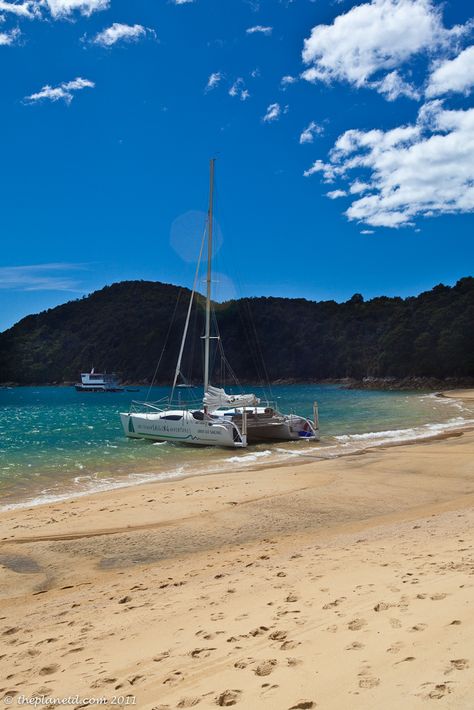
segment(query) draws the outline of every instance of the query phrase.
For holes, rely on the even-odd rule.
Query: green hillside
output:
[[[216,305],[216,318],[229,362],[240,380],[284,379],[317,380],[334,378],[395,377],[465,378],[474,376],[474,278],[466,277],[452,287],[440,285],[416,297],[398,298],[379,297],[366,302],[357,294],[345,303],[308,301],[304,299],[270,298],[248,298]],[[80,372],[93,366],[98,370],[117,371],[128,381],[151,381],[168,333],[167,344],[158,373],[158,382],[168,382],[173,373],[190,291],[166,284],[131,280],[112,285],[83,298],[23,319],[12,328],[0,334],[0,380],[24,384],[71,381],[77,380]],[[192,315],[187,352],[183,369],[189,379],[201,380],[203,307],[200,297]],[[219,361],[216,356],[214,381],[218,380]]]

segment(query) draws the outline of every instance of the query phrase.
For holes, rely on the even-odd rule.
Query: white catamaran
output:
[[[213,203],[215,158],[210,163],[210,189],[207,228],[207,251],[206,304],[204,346],[204,396],[202,401],[194,404],[173,406],[173,397],[181,371],[181,365],[199,273],[199,269],[206,237],[206,232],[202,241],[183,334],[170,397],[165,405],[151,402],[133,402],[129,411],[120,415],[125,434],[129,437],[202,445],[233,447],[245,447],[249,444],[267,440],[285,441],[303,439],[319,439],[317,408],[315,403],[313,420],[293,414],[282,414],[267,402],[264,406],[254,394],[232,395],[210,384],[210,341],[217,337],[211,335],[211,284],[213,225]]]

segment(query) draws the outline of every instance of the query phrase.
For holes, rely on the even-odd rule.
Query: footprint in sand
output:
[[[216,704],[225,707],[234,705],[238,703],[242,692],[241,690],[235,689],[229,690],[229,689],[222,692],[216,699]]]
[[[414,625],[410,630],[410,631],[414,631],[416,632],[425,630],[427,627],[427,625],[423,623],[421,623]]]
[[[325,610],[337,607],[338,606],[346,600],[346,597],[340,597],[342,598],[335,599],[335,600],[324,605],[323,605],[322,609]]]
[[[378,612],[387,610],[393,605],[384,602],[380,602],[374,606],[374,611]]]
[[[280,650],[288,650],[296,648],[299,644],[300,643],[295,641],[289,640],[287,640],[282,643],[280,647]]]
[[[281,630],[277,630],[269,634],[269,638],[272,640],[280,641],[284,641],[285,640],[287,636],[287,632]]]
[[[315,707],[316,707],[316,703],[314,701],[308,700],[303,700],[294,705],[289,708],[289,710],[310,710]]]
[[[299,665],[300,665],[304,662],[301,659],[293,657],[288,657],[287,659],[287,663],[289,667],[293,667]]]
[[[189,655],[194,658],[205,658],[209,656],[212,651],[216,650],[216,648],[214,647],[209,647],[205,648],[197,648],[192,651],[191,651]]]
[[[344,650],[359,650],[364,648],[364,644],[363,644],[359,642],[353,642],[344,648],[346,649]]]
[[[367,621],[361,618],[357,618],[348,623],[348,628],[349,630],[354,631],[362,629],[363,627],[367,625]]]
[[[202,698],[194,697],[185,697],[187,698],[183,698],[178,702],[177,707],[180,708],[187,708],[195,706],[200,703],[201,699]]]
[[[380,679],[375,677],[369,677],[371,676],[367,677],[366,677],[359,680],[359,687],[362,688],[366,688],[368,689],[373,688],[379,685],[380,683]]]
[[[274,668],[277,664],[276,659],[271,659],[264,661],[257,666],[254,671],[257,676],[266,676],[271,674]]]
[[[444,683],[435,685],[434,689],[429,692],[426,697],[429,699],[442,699],[446,695],[452,692],[448,685]]]
[[[183,674],[179,671],[174,671],[171,675],[167,676],[163,681],[163,684],[169,685],[171,687],[177,685],[180,681],[184,680],[184,678]]]
[[[430,596],[431,601],[432,600],[442,600],[446,598],[448,594],[444,593],[437,593]]]
[[[469,663],[468,659],[461,658],[463,659],[456,659],[450,660],[450,664],[449,668],[445,671],[445,674],[452,672],[454,670],[464,670],[468,668],[469,668]]]
[[[390,624],[392,628],[401,628],[402,625],[399,619],[395,618],[391,618],[390,620]]]
[[[401,642],[396,642],[393,644],[388,648],[387,647],[387,652],[392,653],[399,653],[403,647],[405,645]]]
[[[52,664],[44,667],[39,670],[39,675],[44,676],[53,674],[60,670],[60,666],[56,664]]]
[[[153,657],[153,661],[155,662],[159,662],[170,656],[168,655],[170,655],[168,651],[164,651],[166,652],[162,652]]]
[[[265,626],[261,626],[251,630],[249,633],[253,637],[264,634],[265,632],[269,630],[269,628]]]
[[[241,659],[237,661],[234,663],[234,667],[238,669],[245,669],[249,664],[254,662],[254,658],[249,658],[245,659]]]

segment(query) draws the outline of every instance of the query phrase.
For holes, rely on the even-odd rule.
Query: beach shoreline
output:
[[[269,443],[251,447],[231,455],[228,449],[219,449],[212,452],[212,457],[201,457],[203,451],[195,449],[197,456],[191,458],[189,447],[175,447],[176,455],[170,450],[163,456],[144,461],[139,458],[134,462],[128,461],[125,471],[123,464],[128,458],[127,448],[121,448],[122,456],[119,472],[115,473],[112,466],[104,467],[105,459],[89,466],[85,459],[80,463],[70,462],[70,471],[65,470],[62,478],[56,452],[64,450],[65,443],[61,442],[58,450],[51,453],[56,457],[52,476],[44,475],[47,467],[43,461],[36,478],[28,474],[15,491],[15,478],[11,478],[10,489],[6,488],[0,509],[0,513],[62,502],[75,498],[90,496],[135,486],[152,485],[186,479],[194,476],[223,475],[280,467],[302,465],[308,461],[317,461],[367,453],[375,449],[416,444],[421,441],[441,440],[446,437],[457,436],[474,428],[474,403],[467,398],[462,405],[460,399],[467,390],[454,390],[446,393],[426,393],[420,400],[452,402],[451,409],[446,411],[447,418],[441,420],[438,413],[430,422],[428,406],[425,414],[427,420],[416,423],[401,420],[381,430],[368,428],[361,431],[360,427],[346,433],[326,433],[320,442],[311,443],[299,441],[288,444]],[[23,464],[27,472],[33,464],[27,463],[27,458]],[[105,439],[103,443],[106,449],[112,443]],[[111,449],[119,449],[114,441]],[[28,479],[33,484],[33,488],[27,486]],[[154,446],[162,446],[164,442],[157,442]],[[147,442],[149,450],[154,442]]]
[[[108,697],[135,698],[135,705],[144,710],[190,707],[293,708],[398,708],[401,702],[411,708],[423,708],[435,701],[445,708],[471,708],[474,703],[472,641],[474,626],[472,595],[474,581],[474,431],[467,429],[450,435],[381,447],[332,459],[296,462],[127,487],[13,511],[0,512],[0,597],[2,604],[0,630],[6,651],[0,658],[0,695]],[[474,390],[451,393],[471,407]]]

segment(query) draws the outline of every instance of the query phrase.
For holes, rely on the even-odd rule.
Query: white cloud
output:
[[[9,2],[5,0],[0,0],[0,12],[7,12],[23,18],[32,19],[38,15],[38,6],[36,2],[28,1],[19,3],[13,2]]]
[[[7,32],[0,32],[0,46],[10,46],[14,44],[18,40],[21,35],[20,30],[16,28]]]
[[[110,5],[110,0],[41,0],[41,3],[48,8],[52,16],[56,19],[64,17],[67,17],[77,11],[86,16],[91,16],[94,12],[108,9]]]
[[[374,234],[374,230],[364,229],[363,231],[362,229],[360,233],[364,235]]]
[[[402,96],[416,100],[419,100],[420,94],[416,88],[404,80],[397,71],[392,71],[385,76],[382,80],[369,84],[377,89],[388,101],[393,101]]]
[[[415,99],[416,91],[393,71],[417,54],[430,52],[453,45],[458,37],[467,31],[467,27],[456,26],[447,30],[443,25],[440,8],[430,0],[372,0],[372,2],[356,5],[347,12],[336,17],[332,25],[318,25],[313,28],[310,37],[304,41],[303,60],[308,67],[302,75],[307,81],[318,82],[346,81],[356,87],[372,86],[392,100],[401,94]]]
[[[181,5],[188,4],[194,2],[194,0],[172,0],[175,5]]]
[[[282,111],[281,107],[279,103],[273,103],[268,106],[265,114],[262,120],[265,122],[272,122],[279,119]]]
[[[295,77],[290,75],[286,75],[282,77],[281,81],[281,85],[284,89],[285,88],[290,85],[295,83],[299,80]]]
[[[263,34],[268,36],[271,35],[273,28],[270,26],[267,26],[257,25],[246,29],[246,33],[249,34],[253,34],[258,33]]]
[[[302,144],[309,143],[313,143],[315,135],[319,135],[323,133],[323,128],[313,121],[311,121],[307,128],[303,130],[299,138],[299,143]]]
[[[357,179],[351,184],[350,189],[350,194],[360,194],[369,190],[370,190],[370,185],[361,181]]]
[[[38,92],[24,98],[27,103],[33,103],[45,100],[49,100],[53,102],[63,100],[68,104],[70,104],[74,97],[73,92],[87,88],[94,88],[95,84],[88,80],[79,77],[71,81],[62,83],[56,87],[51,87],[50,85],[46,85]]]
[[[474,46],[470,46],[463,51],[454,59],[440,62],[434,70],[429,78],[428,85],[426,91],[426,96],[430,98],[443,95],[449,92],[455,92],[467,94],[471,90],[474,85]]]
[[[220,72],[213,72],[215,73],[211,73],[208,79],[205,91],[207,92],[212,90],[213,89],[219,84],[223,77],[222,73]]]
[[[348,218],[373,226],[397,227],[412,224],[415,217],[474,212],[474,109],[458,110],[446,110],[441,101],[434,101],[420,108],[416,124],[398,127],[389,131],[375,130],[367,131],[349,130],[339,137],[330,153],[328,162],[318,161],[305,173],[306,177],[320,171],[325,182],[332,182],[337,178],[348,179],[351,193],[370,192],[355,199],[346,212]],[[363,183],[360,179],[361,174],[369,176]],[[358,173],[355,179],[351,177],[356,169]]]
[[[47,290],[70,291],[79,291],[79,283],[76,279],[71,277],[68,272],[75,270],[80,270],[86,267],[81,264],[57,263],[50,263],[48,264],[28,265],[5,267],[0,267],[0,288],[7,289],[13,289],[23,291],[43,291]],[[56,274],[59,272],[65,272],[58,275]]]
[[[250,96],[249,91],[245,87],[245,83],[242,77],[238,77],[234,82],[230,88],[228,92],[230,96],[239,98],[243,101],[247,100]]]
[[[111,26],[98,33],[91,41],[95,44],[105,47],[110,47],[120,41],[127,42],[135,42],[145,37],[146,37],[148,29],[141,25],[140,24],[130,25],[119,23],[113,23]]]
[[[346,196],[347,194],[345,190],[337,189],[338,190],[331,191],[325,194],[329,197],[329,198],[333,200],[342,197]]]

